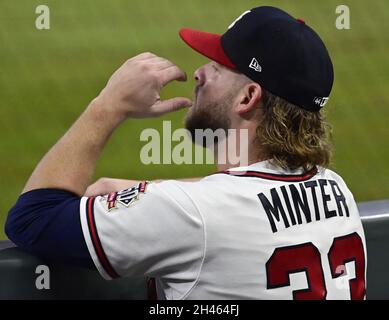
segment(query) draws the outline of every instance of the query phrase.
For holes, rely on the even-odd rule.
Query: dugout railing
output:
[[[0,299],[42,299],[46,300],[57,299],[147,299],[146,279],[140,278],[118,279],[110,281],[103,280],[98,272],[61,264],[55,264],[48,261],[44,261],[15,247],[10,241],[0,241]],[[368,259],[367,282],[367,299],[389,299],[389,249],[389,200],[358,203],[366,235]],[[49,267],[50,274],[49,281],[49,289],[38,285],[41,289],[37,288],[37,280],[43,271],[36,267],[44,265]]]

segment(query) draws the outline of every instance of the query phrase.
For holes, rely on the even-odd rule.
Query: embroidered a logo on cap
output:
[[[260,64],[259,63],[256,58],[252,58],[251,62],[250,63],[249,68],[250,68],[258,72],[262,72],[262,68]]]
[[[314,100],[314,104],[322,108],[322,107],[326,106],[325,105],[328,101],[329,97],[315,97]]]

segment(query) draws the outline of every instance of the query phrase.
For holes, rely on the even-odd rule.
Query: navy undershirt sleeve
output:
[[[94,264],[90,255],[84,239],[80,219],[80,197],[68,191],[55,189],[37,189],[22,194],[14,206],[9,212],[5,227],[5,231],[10,240],[23,249],[31,253],[51,260],[58,261],[95,269]]]

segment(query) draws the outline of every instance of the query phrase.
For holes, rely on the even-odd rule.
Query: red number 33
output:
[[[321,256],[319,251],[314,244],[310,242],[293,246],[277,248],[272,255],[266,264],[267,278],[267,289],[271,289],[290,286],[289,276],[293,273],[302,272],[306,273],[308,285],[308,289],[296,290],[293,291],[293,299],[298,300],[308,299],[311,300],[326,300],[327,290],[321,260]],[[331,277],[334,279],[343,275],[344,267],[347,262],[354,262],[355,266],[355,278],[349,280],[350,296],[352,300],[363,300],[365,297],[365,256],[363,243],[360,237],[356,232],[342,237],[335,238],[328,253],[328,259],[331,272]]]

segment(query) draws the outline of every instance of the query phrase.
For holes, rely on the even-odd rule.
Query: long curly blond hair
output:
[[[329,167],[332,154],[330,139],[331,137],[331,128],[322,112],[309,112],[276,96],[263,89],[262,104],[262,109],[259,124],[256,130],[257,135],[256,138],[262,153],[273,162],[285,169],[295,169],[302,166],[306,171],[310,170],[315,166]]]

